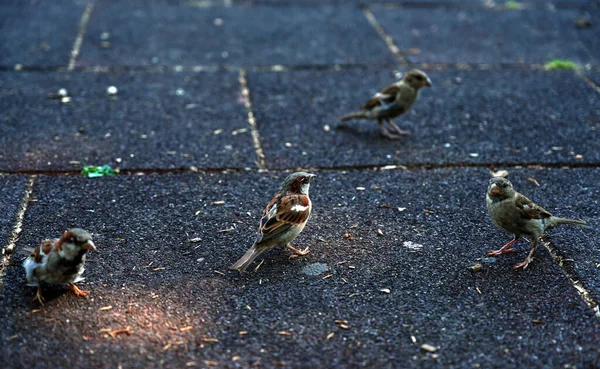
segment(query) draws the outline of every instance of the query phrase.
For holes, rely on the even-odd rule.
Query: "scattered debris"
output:
[[[323,131],[328,132],[330,132],[331,129],[329,125],[328,126],[327,124],[323,126]]]
[[[528,177],[527,180],[534,183],[536,186],[540,187],[540,186],[539,182],[535,179],[531,177]]]
[[[469,153],[469,156],[475,158],[479,157],[479,153]]]
[[[287,331],[280,331],[276,333],[283,336],[292,336],[292,333],[291,333]]]
[[[326,340],[330,340],[335,334],[335,332],[331,332],[326,336]]]
[[[100,332],[106,333],[110,335],[113,339],[114,338],[119,334],[125,334],[130,335],[134,332],[132,332],[130,327],[129,326],[123,329],[109,330],[111,329],[100,329]]]
[[[353,236],[348,232],[346,232],[344,236],[345,238],[351,240],[349,241],[353,241],[355,239],[354,236]]]
[[[519,2],[510,0],[512,1],[506,1],[505,4],[504,3],[506,9],[513,10],[519,10],[523,7],[522,6]]]
[[[509,172],[505,170],[498,170],[500,171],[492,172],[491,171],[491,175],[494,177],[500,177],[507,178],[509,174]]]
[[[406,241],[404,242],[403,243],[403,247],[407,248],[412,251],[415,252],[422,251],[423,247],[423,245],[415,243],[411,241]]]
[[[201,241],[202,239],[199,237],[195,237],[197,238],[188,239],[187,241],[192,243],[196,243]]]
[[[225,203],[226,202],[221,200],[219,201],[215,201],[214,200],[213,205],[224,205]]]
[[[478,272],[482,270],[482,265],[480,263],[476,263],[476,264],[469,267],[468,269],[473,273]]]
[[[210,337],[204,337],[200,339],[204,342],[213,343],[218,343],[219,341],[218,339]]]
[[[380,289],[379,291],[386,294],[390,294],[391,292],[391,290],[387,288],[382,288],[384,289]]]
[[[544,67],[545,70],[567,69],[577,69],[577,64],[572,61],[568,60],[557,59],[553,59],[545,64]]]
[[[172,342],[168,342],[163,348],[163,351],[166,351],[171,348],[171,347],[180,345],[184,344],[184,341],[176,341]]]
[[[108,305],[110,306],[107,306],[99,308],[99,311],[104,311],[111,310],[113,308],[112,305]]]
[[[118,92],[118,91],[117,87],[113,86],[109,86],[106,91],[107,95],[111,96],[115,96]]]
[[[576,28],[590,28],[592,25],[592,23],[588,16],[584,16],[579,18],[575,21]]]
[[[356,187],[356,190],[359,191],[364,191],[367,189],[364,187]]]
[[[537,324],[544,324],[547,322],[544,320],[533,319],[532,322],[532,323]]]
[[[337,319],[339,320],[335,320],[334,322],[338,328],[340,328],[346,330],[350,329],[350,326],[348,321],[344,319]]]
[[[384,236],[384,233],[380,230],[382,229],[378,229],[377,231],[377,235],[380,236]]]
[[[179,328],[179,331],[182,332],[188,331],[194,328],[191,326],[187,326],[185,327]]]
[[[422,346],[421,344],[421,349],[424,351],[432,353],[437,351],[437,348],[435,346],[428,344],[423,344]]]
[[[404,207],[399,207],[397,208],[399,212],[402,212],[406,210],[406,208]]]
[[[302,268],[301,272],[306,275],[313,276],[319,275],[323,273],[328,270],[329,270],[329,266],[327,264],[319,262],[308,264]]]
[[[102,166],[84,166],[82,170],[81,174],[90,178],[100,177],[114,175],[119,173],[118,170],[114,170],[110,165],[104,165]]]

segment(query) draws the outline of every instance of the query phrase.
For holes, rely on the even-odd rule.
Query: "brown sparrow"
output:
[[[399,116],[408,111],[416,99],[421,88],[426,86],[431,87],[432,83],[428,76],[422,71],[414,69],[410,71],[399,81],[383,89],[362,106],[362,110],[340,117],[339,120],[344,121],[352,119],[370,119],[377,120],[379,126],[382,134],[391,139],[396,139],[403,135],[410,135],[410,131],[401,130],[391,119]],[[389,131],[383,124],[385,120],[391,129],[395,134]]]
[[[532,239],[532,243],[530,252],[524,261],[514,265],[515,270],[521,268],[525,269],[533,259],[533,254],[537,246],[539,237],[547,230],[555,227],[561,224],[580,225],[586,225],[586,221],[561,218],[552,216],[549,212],[533,202],[525,196],[514,190],[510,181],[502,177],[495,177],[490,180],[486,197],[487,209],[494,223],[505,230],[514,234],[514,239],[509,242],[501,248],[497,250],[489,250],[486,256],[495,256],[516,251],[509,247],[516,242],[523,235],[529,235]]]
[[[74,284],[83,279],[81,276],[84,271],[84,265],[87,251],[96,249],[91,236],[87,231],[78,228],[74,228],[65,232],[59,239],[49,240],[44,240],[40,246],[31,251],[31,254],[24,260],[23,264],[26,274],[26,278],[28,286],[37,286],[38,290],[35,298],[42,304],[44,300],[42,296],[41,287],[42,284],[59,284],[64,283],[68,284],[70,290],[79,296],[86,296],[88,293],[77,288]]]
[[[302,172],[297,172],[288,176],[284,181],[280,191],[270,202],[264,210],[257,234],[256,240],[251,248],[236,262],[229,267],[244,272],[254,259],[265,251],[283,244],[297,255],[302,256],[309,252],[308,248],[301,251],[291,246],[291,242],[302,232],[310,216],[312,205],[309,196],[309,187],[315,175],[310,173]]]

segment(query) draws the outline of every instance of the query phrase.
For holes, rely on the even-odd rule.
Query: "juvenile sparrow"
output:
[[[375,95],[361,107],[361,111],[348,114],[339,118],[340,122],[352,119],[376,119],[383,135],[391,139],[396,139],[403,135],[410,135],[410,131],[401,130],[391,119],[399,116],[408,111],[416,99],[421,88],[426,86],[431,87],[432,83],[428,76],[422,71],[414,69],[410,71],[399,81],[385,88]],[[395,134],[389,131],[383,124],[385,120],[391,129]]]
[[[487,209],[494,223],[505,230],[514,234],[514,239],[509,242],[501,248],[497,250],[489,250],[486,256],[497,256],[506,253],[514,252],[515,250],[509,247],[513,244],[523,235],[529,235],[532,239],[532,243],[530,252],[524,261],[514,265],[515,270],[521,268],[525,269],[533,259],[533,254],[537,246],[539,237],[547,230],[555,227],[561,224],[580,225],[586,225],[586,221],[561,218],[552,216],[549,212],[534,203],[529,199],[515,190],[510,181],[502,177],[495,177],[490,180],[486,197]]]
[[[284,181],[281,189],[270,202],[264,210],[257,234],[256,240],[251,248],[236,262],[229,267],[244,272],[257,256],[267,250],[283,244],[297,255],[302,256],[308,253],[310,249],[299,250],[291,246],[290,242],[294,240],[303,230],[310,216],[312,205],[309,196],[309,187],[315,175],[310,173],[302,172],[297,172],[288,176]]]
[[[79,289],[73,284],[83,279],[81,276],[84,271],[84,265],[87,251],[96,249],[91,237],[90,233],[82,229],[74,228],[65,232],[59,239],[49,240],[44,240],[39,247],[35,248],[28,257],[24,260],[23,264],[26,274],[26,279],[29,286],[38,286],[36,298],[42,305],[44,300],[42,295],[41,288],[41,284],[55,284],[64,283],[68,284],[69,289],[79,296],[86,296],[87,292]]]

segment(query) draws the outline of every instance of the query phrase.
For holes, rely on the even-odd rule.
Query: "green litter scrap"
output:
[[[118,174],[118,170],[116,170],[112,169],[110,165],[96,166],[87,166],[87,165],[83,167],[81,174],[90,178],[100,177],[113,175]]]

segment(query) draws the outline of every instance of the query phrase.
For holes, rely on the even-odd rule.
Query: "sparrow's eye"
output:
[[[76,242],[76,239],[74,237],[70,237],[72,238],[69,238],[69,242],[74,243]]]
[[[419,75],[416,77],[417,80],[422,81],[423,80],[423,76]]]

